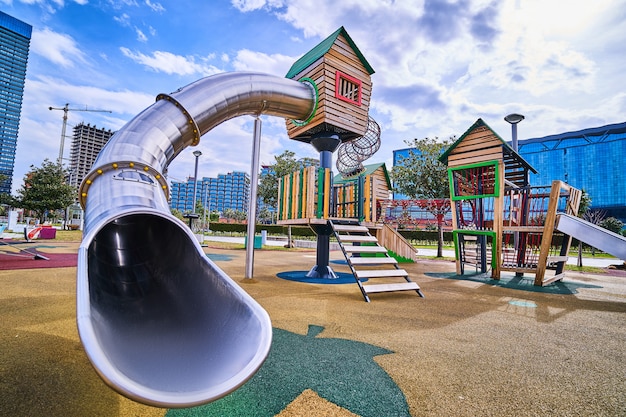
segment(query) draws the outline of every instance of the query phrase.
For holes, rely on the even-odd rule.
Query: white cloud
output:
[[[232,0],[231,4],[241,12],[249,12],[257,10],[264,8],[282,7],[285,2],[280,0]]]
[[[165,12],[166,9],[164,7],[161,3],[157,2],[154,3],[149,0],[146,0],[145,3],[149,8],[156,12],[161,13]]]
[[[86,63],[86,57],[76,42],[71,36],[55,32],[45,27],[43,30],[34,29],[31,40],[30,51],[43,57],[55,64],[69,69],[78,63],[82,64]]]
[[[238,51],[232,63],[233,67],[236,71],[257,71],[275,75],[284,76],[288,71],[295,60],[294,57],[290,57],[282,54],[267,54],[253,51],[246,49]]]
[[[135,29],[137,36],[137,40],[140,42],[145,42],[147,41],[147,37],[140,29],[136,27]]]
[[[159,51],[153,52],[151,56],[138,52],[136,53],[125,47],[120,47],[120,51],[127,57],[138,63],[147,67],[157,72],[162,72],[167,74],[186,75],[191,75],[198,74],[202,76],[206,76],[222,72],[220,69],[207,63],[213,56],[209,56],[202,58],[198,58],[191,56],[183,56],[174,54],[169,52]]]
[[[113,19],[120,24],[125,27],[130,27],[130,16],[126,13],[124,13],[120,16],[114,16]]]

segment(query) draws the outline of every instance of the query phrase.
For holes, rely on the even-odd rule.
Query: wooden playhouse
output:
[[[372,88],[371,75],[374,71],[343,26],[295,62],[285,76],[288,78],[310,83],[317,91],[317,103],[315,111],[304,121],[286,120],[287,131],[290,138],[308,143],[315,134],[337,134],[342,141],[348,141],[363,135],[367,129],[369,104]]]
[[[486,273],[490,268],[493,279],[500,279],[501,271],[512,271],[521,276],[526,273],[535,274],[535,285],[544,285],[562,278],[563,271],[571,241],[571,236],[555,234],[556,211],[576,215],[582,192],[560,181],[554,181],[551,186],[533,187],[529,186],[529,174],[536,171],[480,118],[463,135],[443,153],[439,160],[448,165],[448,169],[457,270],[457,274],[463,274],[469,266]],[[555,269],[555,275],[549,278],[545,277],[546,269]]]

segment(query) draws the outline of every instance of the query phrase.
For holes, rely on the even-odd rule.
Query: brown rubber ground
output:
[[[304,335],[310,324],[326,328],[318,337],[349,339],[388,349],[393,353],[375,358],[403,392],[412,416],[626,416],[626,277],[569,273],[557,292],[538,291],[531,285],[514,288],[502,287],[487,279],[457,279],[453,262],[425,260],[402,266],[421,287],[426,299],[414,293],[373,294],[371,303],[365,303],[356,285],[314,285],[278,279],[276,273],[309,269],[315,261],[315,251],[255,250],[254,280],[243,280],[245,251],[210,248],[205,251],[230,257],[227,261],[215,262],[268,310],[273,327]],[[0,416],[164,416],[167,410],[139,405],[113,392],[102,383],[89,363],[79,341],[75,323],[75,267],[0,270]],[[303,416],[355,416],[313,392],[306,390],[278,415],[282,417]],[[69,243],[48,251],[65,253],[77,250],[78,244]],[[332,252],[331,259],[340,259],[340,252]],[[332,266],[338,271],[348,271],[345,266]]]

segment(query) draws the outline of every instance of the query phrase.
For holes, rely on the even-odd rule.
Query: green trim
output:
[[[357,181],[359,176],[362,175],[366,176],[371,175],[375,172],[381,167],[387,184],[388,190],[392,188],[391,180],[385,163],[375,163],[373,164],[364,165],[364,171],[359,173],[359,174],[347,177],[343,177],[340,173],[334,176],[334,184],[342,184]]]
[[[480,236],[480,235],[492,237],[492,247],[491,266],[492,270],[496,270],[496,255],[495,250],[493,250],[498,243],[496,237],[496,233],[492,231],[478,230],[473,230],[460,229],[452,231],[455,251],[455,258],[460,261],[459,245],[458,238],[457,234],[462,234]]]
[[[453,201],[465,200],[499,196],[500,186],[500,181],[499,164],[497,160],[471,164],[449,168],[448,169],[449,186],[451,199]],[[494,192],[495,193],[465,196],[457,196],[455,193],[453,172],[469,169],[488,166],[494,166]]]
[[[303,121],[292,119],[291,120],[292,123],[297,126],[303,126],[309,123],[315,116],[318,109],[319,101],[319,90],[314,80],[308,77],[304,77],[299,80],[299,82],[308,83],[313,87],[314,91],[314,104],[313,109],[310,115]]]
[[[278,209],[278,218],[282,220],[283,218],[283,208],[284,204],[283,204],[285,196],[284,195],[284,176],[279,182],[279,201],[280,203]]]
[[[316,216],[319,220],[323,217],[324,195],[324,179],[325,169],[320,167],[318,170],[318,176],[317,199],[317,205]]]
[[[293,198],[293,173],[289,173],[289,190],[288,207],[287,211],[288,217],[289,219],[293,219],[293,212],[292,208]]]
[[[364,188],[365,176],[361,175],[357,184],[357,187],[355,187],[355,200],[357,203],[356,210],[357,208],[357,216],[360,222],[363,222],[365,218],[364,215]]]
[[[336,42],[337,38],[342,34],[366,70],[370,75],[375,72],[347,32],[343,26],[342,26],[333,33],[296,61],[289,70],[285,77],[293,79],[293,78],[326,54]]]

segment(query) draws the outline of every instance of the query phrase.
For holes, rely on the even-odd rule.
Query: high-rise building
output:
[[[196,190],[196,201],[198,201],[210,212],[216,211],[222,213],[227,209],[246,212],[248,208],[248,202],[250,190],[250,178],[247,173],[234,171],[226,174],[219,174],[217,178],[211,178],[205,177],[197,181]],[[192,177],[185,182],[172,182],[171,187],[171,193],[170,208],[184,212],[193,211],[193,196],[195,179]]]
[[[11,193],[19,125],[22,103],[32,26],[0,11],[0,174],[7,177],[4,181],[0,181],[0,193]]]
[[[69,180],[69,184],[76,187],[79,187],[83,179],[90,171],[100,151],[114,133],[110,130],[99,129],[95,126],[88,124],[81,123],[74,127],[74,131],[70,154]]]

